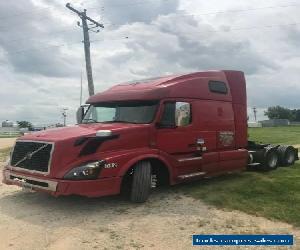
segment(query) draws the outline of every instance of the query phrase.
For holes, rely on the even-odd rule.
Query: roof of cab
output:
[[[212,99],[228,101],[231,101],[230,87],[228,85],[229,93],[226,95],[220,95],[212,93],[208,90],[208,81],[211,80],[222,81],[228,84],[225,72],[227,72],[222,70],[217,71],[207,71],[160,77],[126,83],[122,83],[114,86],[103,92],[98,93],[90,97],[86,102],[90,104],[102,102],[114,101],[137,100],[159,100],[163,98],[191,98]],[[238,71],[229,71],[233,73],[243,73]]]

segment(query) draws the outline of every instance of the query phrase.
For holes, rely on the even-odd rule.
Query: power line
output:
[[[83,42],[81,41],[75,41],[77,42],[63,43],[54,45],[50,45],[40,48],[35,48],[22,50],[11,52],[6,52],[6,55],[10,55],[21,54],[29,52],[34,51],[46,50],[52,48],[56,48],[65,47],[69,45],[79,44]],[[110,40],[103,39],[91,40],[90,42],[108,41],[114,41],[119,40],[128,39],[128,37],[123,37],[125,38],[109,39]],[[67,55],[69,54],[64,54]]]
[[[219,11],[203,13],[189,13],[183,14],[177,13],[173,13],[173,15],[180,16],[196,16],[217,14],[226,13],[234,13],[256,11],[265,9],[284,8],[291,7],[295,7],[300,6],[300,4],[291,4],[289,5],[279,5],[263,7],[254,8],[235,10],[231,10]],[[122,26],[122,25],[112,23],[108,22],[104,22],[103,24],[111,26],[116,28]],[[49,16],[44,16],[36,20],[38,20],[52,18],[56,16],[61,16],[59,15],[53,15]],[[7,28],[6,27],[8,26],[0,26],[0,28],[5,27],[6,29],[0,29],[0,31],[9,31],[11,27]],[[6,42],[16,42],[20,40],[27,40],[25,39],[13,39]],[[70,32],[67,30],[63,31],[59,31],[56,33],[65,32]],[[39,9],[42,10],[49,9],[53,7],[49,7],[47,8]],[[57,32],[52,32],[49,34],[53,34]],[[32,13],[33,11],[29,12],[25,12],[28,13]],[[24,25],[28,23],[24,22]],[[167,1],[169,0],[165,0]],[[1,16],[0,18],[1,20]]]
[[[268,52],[273,52],[274,54],[274,49],[264,49],[262,50],[255,50],[256,53],[264,53],[264,54]],[[47,65],[50,63],[46,62],[40,63],[39,61],[38,66],[43,65]],[[64,53],[60,52],[60,55],[66,55],[66,57],[71,55]],[[34,61],[29,62],[34,65],[38,65],[33,63],[35,62]],[[95,40],[94,42],[100,41],[100,40]],[[243,53],[243,51],[242,51],[238,53]],[[114,39],[117,40],[122,40],[120,39]],[[124,37],[123,40],[125,39]],[[104,40],[101,40],[101,42],[102,41]],[[216,49],[217,51],[217,48]]]
[[[44,8],[39,8],[35,10],[27,11],[14,14],[0,17],[0,20],[12,18],[18,17],[16,16],[30,15],[35,12],[43,11],[48,10],[53,8],[51,7],[46,7]]]
[[[26,11],[10,15],[0,17],[0,20],[12,18],[18,17],[16,16],[31,15],[33,13],[37,12],[41,12],[47,10],[54,9],[52,5],[51,7],[40,8],[36,8],[35,10]],[[145,1],[138,4],[141,4],[153,4],[152,0],[142,0]],[[113,5],[108,5],[111,6],[124,6],[128,5],[128,6],[132,5],[132,4],[122,4],[120,5],[117,4]],[[89,6],[89,9],[99,9],[95,7],[90,8]],[[171,0],[163,0],[166,1],[173,1]],[[100,7],[98,8],[104,8],[104,6]],[[133,3],[133,6],[135,4],[137,4],[138,3]],[[98,1],[92,1],[96,3]],[[42,12],[41,14],[43,14]]]
[[[6,43],[19,42],[24,40],[27,41],[33,40],[40,39],[35,37],[29,36],[25,37],[24,39],[24,37],[16,39],[6,40],[2,40],[5,41]],[[46,35],[57,34],[63,33],[74,32],[74,30],[66,29],[65,30],[55,31],[47,33],[43,33]]]
[[[143,0],[145,1],[140,1],[132,3],[122,4],[108,4],[107,6],[109,8],[113,6],[114,7],[123,7],[121,6],[125,7],[129,6],[140,5],[155,4],[156,3],[152,1],[154,0]],[[89,7],[89,9],[105,9],[106,7],[106,6],[98,6],[101,8],[96,7],[92,8]],[[165,2],[170,2],[173,0],[162,0]]]
[[[31,37],[33,36],[28,36],[26,37],[18,38],[18,39],[2,40],[5,41],[7,43],[15,42],[19,42],[25,40],[23,41],[36,40],[41,38]],[[44,33],[45,35],[58,34],[71,32],[75,32],[74,30],[66,29],[62,30],[61,30],[45,33]],[[111,25],[107,22],[105,22],[102,24],[107,25],[105,24]]]
[[[261,10],[268,9],[281,8],[296,7],[300,7],[300,4],[291,4],[293,5],[275,6],[271,6],[256,8],[245,9],[235,10],[231,10],[219,11],[203,13],[187,13],[183,14],[179,13],[170,13],[171,15],[178,16],[201,16],[217,14],[230,13],[248,12]],[[118,27],[123,26],[118,24],[113,23],[108,24],[111,26]]]
[[[190,16],[207,15],[219,14],[228,13],[242,12],[255,11],[269,9],[280,8],[284,8],[300,6],[300,4],[293,4],[289,5],[269,6],[264,7],[252,8],[245,9],[231,10],[217,11],[213,12],[201,13],[194,13],[180,14],[174,13],[175,15]]]
[[[223,33],[235,31],[246,30],[263,29],[267,28],[267,29],[280,27],[291,26],[295,26],[300,24],[300,22],[296,22],[294,23],[284,24],[266,25],[262,26],[242,27],[231,28],[228,30],[215,30],[200,32],[202,31],[196,32],[176,32],[170,33],[172,32],[167,32],[167,33],[176,35],[185,34],[199,34],[207,32],[208,33],[217,33],[221,32]],[[6,53],[7,55],[16,54],[26,53],[26,52],[43,50],[51,48],[60,47],[82,43],[82,41],[75,41],[77,42],[59,44],[57,45],[51,45],[41,48],[35,48],[17,51],[12,52],[8,52]],[[89,42],[96,42],[124,40],[126,40],[131,39],[130,35],[125,37],[114,39],[100,39],[92,40]]]
[[[77,42],[67,43],[60,44],[54,45],[50,45],[40,48],[36,48],[21,50],[12,52],[8,52],[5,54],[9,55],[20,54],[28,52],[35,51],[45,50],[51,48],[56,48],[63,47],[69,45],[78,44],[83,42],[81,41],[75,41]]]
[[[199,34],[208,33],[225,33],[234,31],[247,30],[257,29],[274,28],[288,26],[295,26],[300,24],[300,22],[293,22],[295,23],[279,24],[263,25],[247,27],[228,27],[228,29],[224,30],[210,30],[195,32],[169,32],[164,30],[165,33],[176,34],[194,34],[201,33]]]
[[[80,42],[75,42],[71,43],[61,44],[60,45],[44,47],[45,48],[33,49],[34,50],[43,50],[48,49],[52,47],[61,47],[69,45],[77,44]],[[90,42],[96,42],[113,41],[127,40],[130,38],[126,37],[123,37],[125,38],[112,39],[108,40],[102,39],[93,40]],[[274,52],[274,49],[264,49],[262,50],[254,50],[258,53]],[[33,50],[25,50],[20,52],[14,53],[16,52],[8,53],[6,54],[14,54],[27,52]],[[65,55],[67,57],[71,55],[66,53],[60,52],[60,55]],[[38,63],[38,65],[45,64],[49,64],[47,63]],[[30,64],[35,63],[31,61]],[[190,39],[186,38],[184,38],[188,40]],[[243,51],[239,52],[242,53],[243,53]],[[191,33],[192,35],[192,32]]]
[[[60,15],[50,15],[46,16],[39,16],[38,18],[34,19],[34,21],[38,21],[48,19],[55,17],[62,16]],[[11,29],[12,28],[7,26],[9,25],[4,25],[0,26],[0,31],[10,31]],[[28,25],[28,22],[21,22],[23,23],[18,23],[18,27],[20,26],[24,26]],[[12,26],[11,24],[10,26]],[[5,29],[2,29],[3,28]]]
[[[253,11],[267,9],[280,8],[295,7],[300,5],[300,4],[295,3],[291,3],[293,4],[280,5],[268,6],[265,7],[251,8],[236,10],[220,10],[212,12],[203,13],[195,14],[183,14],[175,13],[173,14],[180,15],[209,15],[223,13],[229,13]],[[27,15],[36,12],[45,11],[43,10],[55,9],[52,7],[44,7],[46,8],[41,8],[36,10],[23,12],[17,14],[1,17],[0,16],[0,20],[3,19],[13,18],[17,16]],[[154,4],[154,2],[148,2],[148,0],[144,0],[143,2],[130,3],[126,4],[121,4],[107,5],[110,6],[119,7],[124,6],[124,7],[128,6],[137,5]],[[89,9],[94,10],[101,10],[105,9],[105,6],[100,6],[98,7],[89,7]],[[42,19],[51,17],[60,16],[61,15],[53,15],[51,16],[42,16],[43,18]],[[172,1],[170,0],[163,0],[166,1]],[[6,27],[4,26],[0,26],[1,27]]]

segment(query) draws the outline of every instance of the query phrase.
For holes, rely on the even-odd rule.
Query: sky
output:
[[[300,3],[294,0],[237,1],[233,0],[117,0],[72,0],[71,5],[80,10],[87,9],[87,14],[106,26],[97,33],[90,33],[94,81],[96,93],[102,91],[117,83],[157,76],[204,70],[224,69],[243,70],[247,80],[248,108],[249,120],[253,120],[252,108],[257,107],[259,120],[265,119],[264,110],[270,106],[279,105],[289,108],[300,108],[300,85],[299,81],[300,67],[300,19],[299,15]],[[35,124],[55,124],[63,121],[62,112],[63,108],[67,108],[67,124],[75,123],[75,113],[80,103],[80,78],[83,71],[83,100],[88,98],[87,82],[85,74],[84,53],[82,39],[82,29],[77,26],[78,17],[64,6],[67,2],[60,0],[31,0],[5,1],[1,0],[0,5],[0,106],[0,121],[9,120],[28,120]]]

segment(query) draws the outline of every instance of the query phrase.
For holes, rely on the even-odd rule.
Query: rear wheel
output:
[[[279,162],[281,166],[288,166],[293,165],[296,160],[296,153],[295,149],[291,146],[287,146],[283,145],[279,147],[278,148]]]
[[[275,170],[278,166],[278,162],[279,158],[276,149],[272,148],[272,149],[267,150],[265,156],[263,167],[263,169],[267,171],[271,170]]]
[[[146,201],[148,198],[150,193],[151,185],[151,166],[150,162],[146,161],[141,161],[136,164],[133,170],[132,186],[131,187],[130,200],[133,202],[141,203]]]

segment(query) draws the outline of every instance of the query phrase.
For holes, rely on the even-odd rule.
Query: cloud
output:
[[[3,17],[2,24],[0,28],[1,35],[0,38],[0,45],[3,51],[2,54],[6,59],[7,63],[11,65],[16,73],[20,73],[40,75],[51,77],[69,77],[76,72],[74,66],[78,60],[78,55],[74,54],[65,55],[63,45],[67,42],[74,42],[74,37],[77,38],[76,42],[80,45],[81,32],[74,36],[66,29],[71,29],[70,25],[64,25],[50,10],[43,8],[38,8],[30,1],[22,1],[8,3],[0,2],[0,16]],[[16,14],[8,14],[11,13],[20,13],[20,15]],[[68,34],[68,37],[64,35]]]
[[[128,39],[121,39],[114,41],[113,45],[115,48],[111,54],[104,53],[93,46],[94,58],[98,58],[95,67],[95,72],[101,76],[101,80],[107,82],[116,82],[130,80],[130,78],[143,78],[158,75],[162,75],[181,72],[187,72],[200,70],[221,69],[230,69],[241,70],[250,75],[255,74],[265,69],[274,70],[278,67],[275,63],[269,60],[262,54],[256,52],[249,40],[245,39],[234,40],[226,33],[215,30],[213,26],[202,21],[195,20],[193,16],[182,17],[178,23],[177,16],[173,14],[159,16],[149,24],[143,23],[135,23],[126,25],[110,32],[108,39],[113,39],[117,37],[126,37],[128,34]],[[116,72],[116,74],[109,75],[105,72]],[[176,26],[173,25],[177,22]]]

